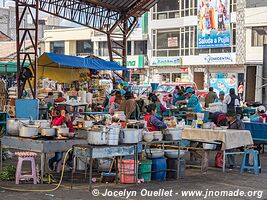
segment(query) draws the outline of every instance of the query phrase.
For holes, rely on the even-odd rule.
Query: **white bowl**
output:
[[[170,158],[178,158],[178,150],[164,150],[165,157]],[[186,152],[186,150],[180,150],[180,157],[184,156]]]

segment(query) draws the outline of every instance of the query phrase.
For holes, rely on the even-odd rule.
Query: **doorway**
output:
[[[247,66],[246,77],[245,98],[245,100],[249,103],[255,102],[255,96],[256,80],[256,73],[257,67],[255,66]]]

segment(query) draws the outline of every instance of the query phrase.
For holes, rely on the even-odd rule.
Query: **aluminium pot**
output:
[[[139,141],[139,131],[138,129],[134,129],[126,128],[127,129],[122,129],[121,134],[120,132],[120,137],[121,143],[129,144],[138,143]]]
[[[17,118],[9,118],[7,122],[7,131],[9,135],[14,136],[19,136],[19,129],[20,125],[25,124],[29,124],[30,122],[30,120],[29,119]]]
[[[41,135],[45,137],[55,137],[56,135],[56,129],[54,128],[41,128]]]
[[[28,126],[23,125],[21,127],[20,125],[19,132],[19,136],[22,137],[30,138],[34,136],[37,136],[38,134],[39,127],[35,125],[26,125]]]
[[[97,145],[106,145],[107,143],[107,132],[101,131],[88,131],[87,134],[87,140],[88,144]]]

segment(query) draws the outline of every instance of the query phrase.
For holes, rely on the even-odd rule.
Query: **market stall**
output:
[[[98,111],[97,105],[101,105],[103,102],[106,96],[111,90],[113,86],[111,79],[107,79],[103,74],[99,73],[99,71],[108,71],[127,70],[127,68],[122,67],[114,62],[110,62],[95,58],[84,58],[73,56],[69,56],[58,54],[48,53],[44,53],[38,60],[38,76],[39,80],[38,87],[38,98],[42,100],[47,96],[49,92],[53,92],[56,99],[58,92],[62,92],[68,103],[87,103],[88,105],[86,109],[82,110],[85,111],[88,109],[92,111]]]
[[[212,143],[216,145],[218,142],[222,142],[220,150],[224,152],[223,165],[223,173],[225,170],[225,158],[227,154],[227,150],[242,147],[252,146],[253,142],[250,131],[244,130],[222,129],[223,128],[211,129],[210,129],[188,128],[184,128],[182,138],[187,140],[200,142],[203,143]],[[232,152],[228,154],[241,153],[239,152]],[[216,148],[211,148],[211,150],[213,149],[214,150]],[[208,162],[208,159],[206,159],[206,162]]]

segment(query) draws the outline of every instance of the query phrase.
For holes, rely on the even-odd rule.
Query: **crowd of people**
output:
[[[162,130],[168,128],[164,120],[164,115],[167,110],[167,105],[177,106],[181,109],[188,111],[199,113],[210,106],[211,104],[216,103],[222,104],[222,110],[218,112],[210,112],[209,119],[217,126],[228,126],[228,129],[237,129],[241,130],[244,129],[244,125],[241,119],[242,117],[242,111],[240,108],[241,103],[240,94],[236,95],[234,88],[230,89],[229,94],[225,95],[224,91],[219,91],[219,97],[211,86],[205,99],[205,103],[202,109],[201,103],[193,88],[189,87],[186,88],[177,86],[174,91],[170,96],[168,103],[164,103],[155,92],[151,92],[147,97],[146,106],[144,102],[140,104],[136,99],[127,82],[123,82],[121,89],[117,88],[111,91],[111,92],[106,98],[103,104],[104,111],[109,112],[112,116],[118,111],[124,112],[126,119],[126,121],[144,119],[147,125],[147,130],[150,132]],[[74,132],[72,120],[65,107],[63,106],[59,106],[55,107],[55,103],[66,101],[62,93],[59,93],[56,99],[51,91],[44,100],[51,108],[52,124],[55,126],[59,126],[64,125],[69,128],[72,133]],[[259,106],[256,113],[250,117],[252,122],[266,122],[267,116],[265,113],[266,111],[264,106]],[[63,152],[56,152],[54,157],[49,160],[49,168],[53,171],[55,168],[55,163],[57,164],[62,160]],[[230,168],[232,169],[236,163],[233,155],[229,155],[227,156]],[[68,162],[71,166],[71,161],[69,158]]]

